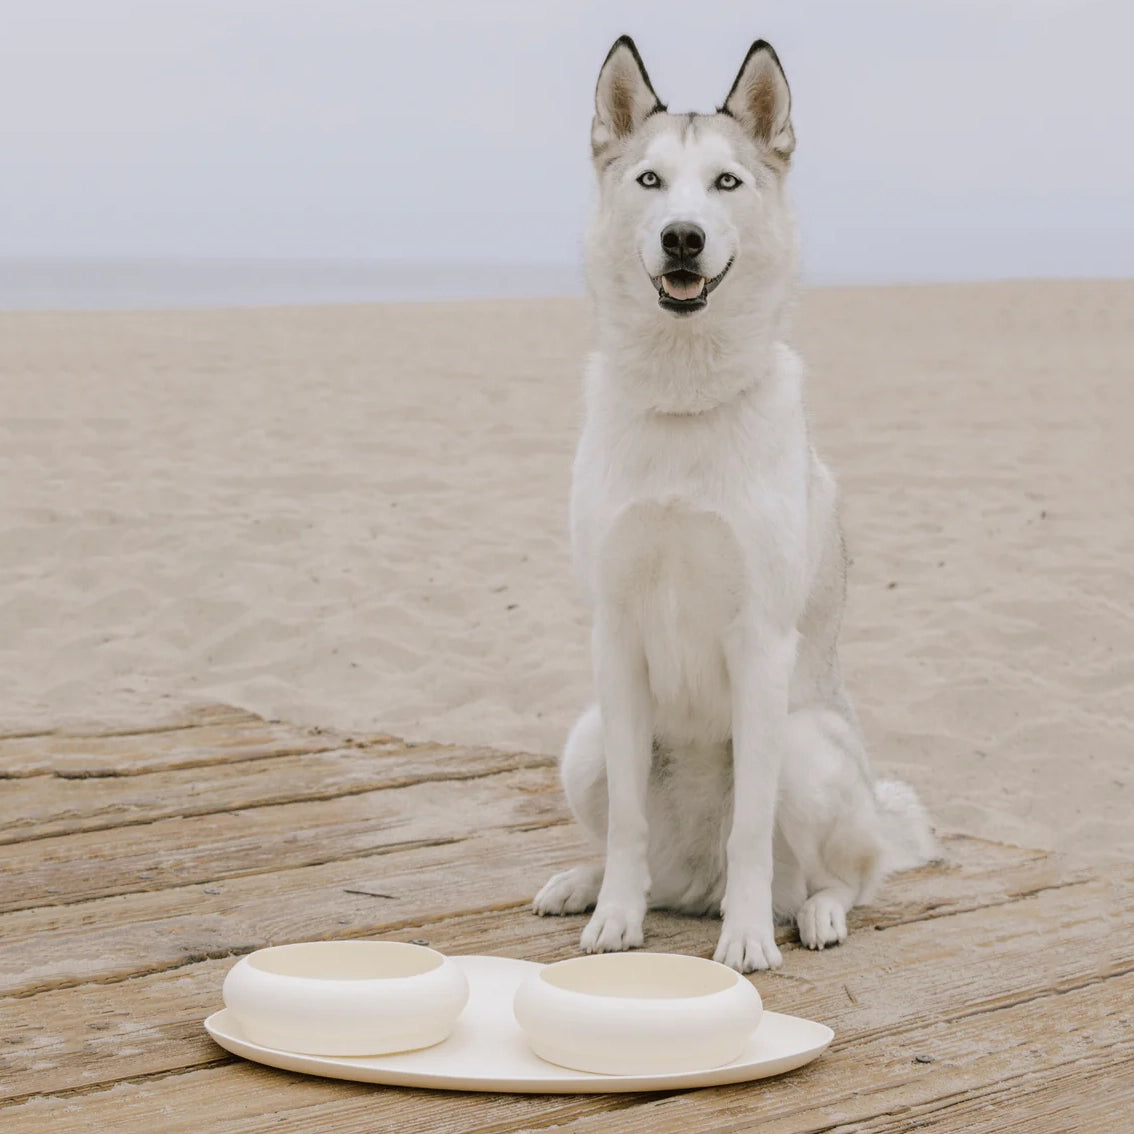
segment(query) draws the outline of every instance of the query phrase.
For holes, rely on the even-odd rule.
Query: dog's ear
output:
[[[733,117],[751,134],[786,161],[795,149],[795,136],[790,117],[791,103],[790,89],[777,55],[771,45],[763,40],[757,40],[750,48],[720,111]]]
[[[653,89],[643,63],[632,39],[624,35],[616,41],[608,54],[599,74],[595,98],[595,114],[592,126],[592,151],[596,159],[606,148],[630,135],[651,114],[666,110]]]

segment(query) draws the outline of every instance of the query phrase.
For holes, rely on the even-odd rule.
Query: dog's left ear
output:
[[[721,110],[735,119],[750,133],[785,160],[789,158],[795,147],[795,136],[790,117],[791,103],[790,89],[777,55],[771,45],[763,40],[757,40],[750,48]]]

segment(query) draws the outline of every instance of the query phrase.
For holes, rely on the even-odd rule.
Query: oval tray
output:
[[[398,1086],[515,1093],[604,1093],[682,1089],[742,1082],[776,1075],[795,1069],[817,1058],[835,1035],[827,1026],[804,1019],[767,1011],[742,1054],[732,1064],[700,1071],[652,1075],[603,1075],[569,1070],[543,1061],[532,1052],[513,1015],[512,1004],[516,988],[531,970],[543,967],[530,962],[494,956],[461,956],[452,958],[466,973],[470,988],[469,1001],[449,1039],[433,1047],[408,1053],[358,1058],[312,1056],[266,1048],[246,1040],[226,1008],[206,1018],[205,1028],[221,1047],[244,1058],[282,1069],[328,1077]]]

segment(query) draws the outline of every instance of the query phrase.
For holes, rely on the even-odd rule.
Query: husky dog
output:
[[[580,939],[588,953],[642,946],[646,906],[724,917],[715,958],[743,972],[781,965],[773,919],[796,922],[802,944],[816,950],[845,940],[847,910],[866,899],[885,872],[925,862],[936,850],[928,819],[912,788],[872,779],[859,726],[843,684],[836,649],[846,583],[834,479],[810,445],[802,397],[803,365],[780,340],[797,273],[796,237],[785,184],[795,140],[788,84],[772,46],[753,43],[723,105],[714,115],[670,114],[655,93],[631,38],[617,40],[599,73],[591,140],[600,198],[588,233],[587,266],[597,325],[597,347],[586,376],[586,419],[574,466],[571,518],[573,550],[593,616],[593,653],[598,699],[574,725],[561,760],[562,783],[576,819],[605,851],[605,866],[583,865],[551,877],[533,902],[537,914],[594,912]]]

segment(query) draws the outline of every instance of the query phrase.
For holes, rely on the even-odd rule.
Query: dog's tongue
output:
[[[699,297],[704,287],[705,281],[703,277],[697,276],[691,276],[687,281],[671,275],[662,275],[662,287],[668,296],[676,300],[691,300]]]

